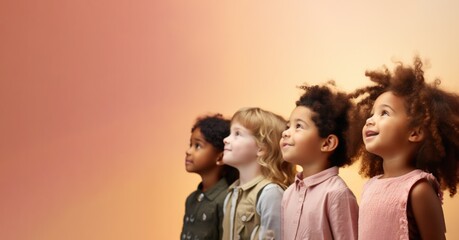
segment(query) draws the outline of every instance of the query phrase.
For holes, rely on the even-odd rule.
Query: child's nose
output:
[[[284,138],[289,136],[290,134],[289,133],[289,129],[287,129],[282,132],[282,137]]]
[[[367,119],[365,123],[366,126],[370,125],[374,125],[374,121],[373,116],[368,118]]]
[[[186,155],[191,155],[191,151],[192,147],[191,146],[186,150],[185,154],[186,152]]]

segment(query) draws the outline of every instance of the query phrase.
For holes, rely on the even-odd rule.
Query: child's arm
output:
[[[420,181],[413,186],[409,196],[411,205],[416,223],[419,229],[422,238],[427,240],[432,239],[446,239],[445,234],[446,230],[443,213],[441,205],[441,201],[431,185],[426,181]]]
[[[329,200],[329,210],[328,214],[330,227],[334,239],[357,239],[358,233],[358,214],[359,210],[357,202],[355,197],[349,189],[346,188],[330,193]]]
[[[282,188],[276,184],[270,184],[263,188],[261,195],[258,200],[256,208],[260,216],[260,226],[259,239],[261,240],[267,232],[270,232],[270,235],[273,234],[275,240],[281,239],[281,234],[280,230],[281,226],[281,205],[283,193],[284,192]]]

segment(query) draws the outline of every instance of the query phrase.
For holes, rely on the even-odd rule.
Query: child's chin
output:
[[[371,146],[368,146],[368,144],[365,148],[367,152],[368,152],[375,155],[380,155],[376,152],[378,152],[377,149]]]
[[[286,156],[288,157],[283,157],[284,161],[294,164],[298,164],[295,158],[290,157]]]

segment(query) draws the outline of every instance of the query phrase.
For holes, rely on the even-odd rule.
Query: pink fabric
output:
[[[338,167],[332,167],[312,176],[302,179],[302,173],[298,174],[295,181],[284,193],[282,203],[282,217],[281,219],[283,240],[306,239],[312,239],[316,240],[325,239],[357,239],[358,207],[356,199],[353,194],[342,179],[338,175]]]
[[[406,174],[398,177],[380,179],[381,175],[373,177],[364,185],[360,207],[359,218],[359,239],[364,240],[370,240],[405,239],[409,239],[409,230],[407,214],[407,204],[410,190],[416,182],[422,179],[427,179],[438,193],[439,185],[433,175],[419,170],[414,170]]]

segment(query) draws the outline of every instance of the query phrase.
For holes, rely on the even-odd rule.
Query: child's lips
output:
[[[370,138],[378,135],[379,133],[375,131],[369,130],[367,131],[365,131],[365,136],[366,138]]]
[[[188,165],[193,163],[193,161],[189,159],[185,159],[185,165]]]
[[[282,143],[281,146],[282,148],[286,148],[292,146],[291,144],[287,143]]]

